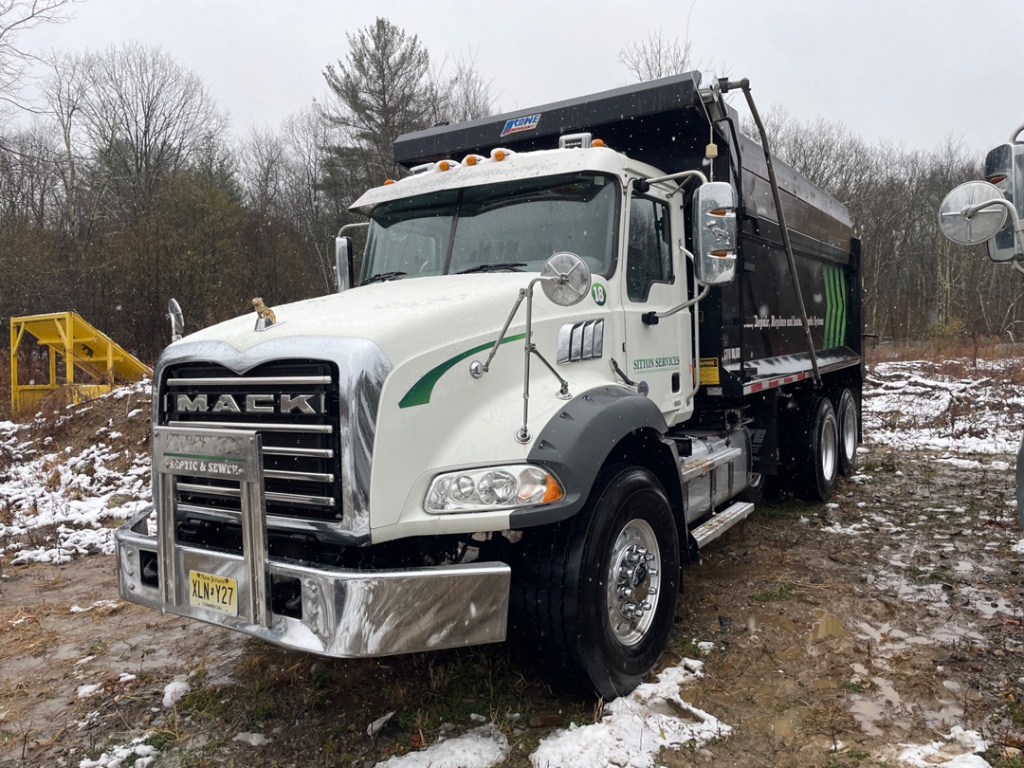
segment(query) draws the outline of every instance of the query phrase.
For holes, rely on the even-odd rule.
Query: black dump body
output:
[[[701,379],[709,396],[720,403],[771,389],[809,376],[812,364],[761,147],[740,133],[737,116],[730,108],[726,119],[715,123],[713,135],[720,152],[712,167],[714,180],[730,180],[740,195],[739,273],[736,282],[712,292],[701,304]],[[668,173],[697,169],[711,175],[703,157],[711,134],[708,116],[698,92],[699,73],[689,73],[561,102],[454,125],[444,125],[400,137],[395,146],[395,161],[408,168],[445,158],[459,160],[469,153],[487,154],[497,146],[519,151],[557,148],[560,135],[587,131],[610,147]],[[820,373],[847,369],[850,386],[860,386],[861,339],[860,248],[847,208],[786,165],[775,160],[774,165]]]

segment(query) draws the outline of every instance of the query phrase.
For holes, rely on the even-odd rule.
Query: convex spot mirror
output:
[[[696,255],[694,266],[697,280],[705,285],[716,286],[728,284],[736,278],[736,251],[737,228],[735,191],[728,182],[711,182],[699,187],[694,196],[693,209]]]
[[[580,256],[570,252],[558,252],[551,256],[545,263],[541,270],[542,290],[553,303],[560,306],[570,306],[578,303],[590,292],[592,275],[588,266]]]
[[[1004,227],[1008,212],[1004,195],[996,186],[988,182],[979,180],[966,182],[953,189],[941,203],[939,211],[939,225],[944,235],[955,243],[966,245],[975,245],[988,241]]]

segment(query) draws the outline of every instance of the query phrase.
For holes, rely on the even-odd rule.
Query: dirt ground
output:
[[[985,758],[995,767],[1024,766],[1016,751],[1024,742],[1024,554],[1013,548],[1024,536],[1013,515],[1011,457],[956,457],[867,445],[858,477],[842,481],[832,504],[766,506],[704,550],[702,562],[686,570],[672,645],[663,662],[666,666],[700,653],[696,640],[715,644],[704,658],[704,675],[683,697],[733,727],[731,734],[704,747],[660,754],[662,766],[895,766],[900,744],[934,742],[955,725],[978,730],[993,744]],[[340,661],[282,652],[258,641],[118,601],[113,558],[99,553],[62,565],[4,566],[0,576],[0,766],[132,766],[134,758],[154,754],[158,766],[369,766],[436,740],[444,730],[467,730],[483,720],[495,721],[513,746],[505,766],[525,766],[538,741],[554,729],[600,718],[599,702],[561,694],[523,668],[504,646],[364,661]],[[370,737],[371,723],[391,711],[396,715]]]
[[[718,762],[746,766],[895,764],[898,744],[934,742],[956,725],[980,731],[993,745],[986,756],[993,765],[1022,765],[1015,752],[1024,737],[1024,635],[1022,629],[1024,555],[1010,551],[1022,534],[1006,501],[1012,497],[1011,476],[997,461],[997,470],[967,470],[935,453],[879,449],[864,456],[864,481],[846,483],[832,505],[767,507],[706,554],[702,567],[692,569],[680,610],[681,623],[696,636],[718,642],[700,683],[683,697],[733,726],[732,735],[709,748]],[[690,765],[692,756],[665,757],[666,765]]]

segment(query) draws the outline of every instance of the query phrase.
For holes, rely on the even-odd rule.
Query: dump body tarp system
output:
[[[67,386],[70,402],[80,402],[110,391],[115,385],[138,380],[152,375],[152,370],[74,312],[57,313],[10,318],[12,411],[15,415],[32,410],[46,395]],[[45,348],[47,382],[41,383],[19,384],[19,348],[30,337],[34,338],[39,347]],[[87,381],[76,381],[76,370],[87,377]]]

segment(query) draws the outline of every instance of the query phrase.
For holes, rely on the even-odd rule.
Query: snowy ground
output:
[[[102,399],[126,404],[123,422],[115,429],[111,420],[95,429],[93,440],[76,451],[70,446],[53,453],[54,437],[36,437],[39,425],[23,425],[0,421],[0,495],[6,515],[0,517],[0,558],[6,558],[13,566],[31,563],[69,563],[75,554],[114,554],[112,523],[125,519],[151,501],[149,446],[133,446],[125,439],[124,424],[146,425],[150,418],[148,381],[115,391]],[[94,406],[86,405],[71,409],[65,419],[83,419]],[[66,425],[57,423],[55,430]]]
[[[57,442],[37,426],[0,423],[0,576],[6,578],[19,566],[33,563],[62,564],[87,555],[111,555],[113,528],[149,500],[149,455],[136,438],[150,417],[145,384],[109,395],[123,410],[122,418],[97,424],[86,442],[54,451]],[[917,362],[881,363],[870,373],[864,408],[867,456],[892,450],[937,452],[935,460],[953,468],[1008,473],[1014,461],[1024,409],[1024,388],[1003,383],[1017,377],[1022,360],[962,364],[963,377],[942,373],[934,364]],[[679,691],[701,684],[702,660],[687,659],[625,697],[606,705],[598,722],[553,732],[541,739],[528,759],[535,768],[612,766],[642,768],[659,765],[664,751],[684,746],[710,758],[707,745],[729,737],[735,727],[684,701]],[[507,731],[483,717],[478,726],[381,763],[390,768],[486,768],[505,764],[510,752]],[[979,756],[988,747],[979,733],[954,726],[929,743],[891,745],[888,758],[903,765],[966,768],[990,765]],[[79,768],[115,768],[129,764],[141,768],[154,764],[160,753],[138,733],[94,759],[80,758]],[[869,527],[894,528],[890,520],[865,514],[861,520],[824,528],[835,536],[854,535]],[[941,584],[925,589],[907,586],[903,600],[944,601]],[[876,588],[899,592],[899,573],[878,573]],[[83,682],[76,690],[81,699],[102,693],[102,684]],[[68,612],[117,609],[112,605],[68,606]],[[180,682],[168,685],[164,695],[172,698],[183,693]],[[243,733],[235,737],[250,744],[264,735]],[[85,418],[90,406],[83,406],[66,418]],[[992,601],[992,615],[1013,611]],[[858,482],[871,482],[871,472],[860,471]],[[1024,554],[1024,539],[1014,545]],[[0,710],[0,733],[6,714]]]

